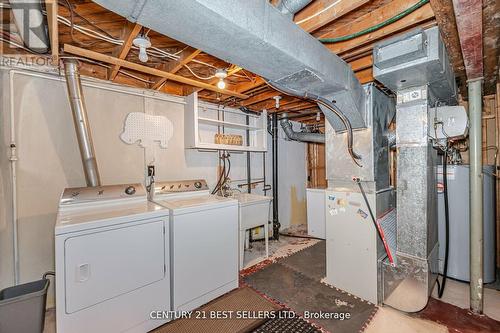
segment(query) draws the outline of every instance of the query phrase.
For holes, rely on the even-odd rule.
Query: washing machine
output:
[[[153,198],[154,202],[170,210],[170,239],[171,295],[172,311],[190,311],[238,287],[238,201],[210,194],[205,180],[189,180],[185,181],[155,182]]]
[[[101,332],[146,332],[165,323],[167,319],[150,319],[150,313],[155,310],[170,311],[169,225],[169,211],[160,206],[148,201],[145,188],[140,184],[121,185],[65,189],[60,200],[55,230],[56,288],[56,324],[58,333]]]

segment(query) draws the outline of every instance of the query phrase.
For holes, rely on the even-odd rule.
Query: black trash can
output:
[[[11,287],[4,289],[0,291],[0,332],[5,333],[42,333],[44,328],[46,301],[47,292],[50,282],[48,279],[44,278],[40,280]]]

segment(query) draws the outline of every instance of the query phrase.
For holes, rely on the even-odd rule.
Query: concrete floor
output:
[[[365,332],[370,333],[392,333],[408,333],[431,332],[435,333],[448,332],[447,327],[432,321],[416,318],[387,306],[379,308],[376,314],[368,326]],[[274,259],[292,254],[304,248],[315,244],[318,240],[310,239],[284,237],[280,237],[280,241],[270,241],[270,259]],[[441,301],[466,309],[469,307],[469,287],[467,283],[460,282],[453,280],[448,280],[446,286],[445,292]],[[493,319],[500,321],[500,291],[492,289],[484,288],[484,314]],[[265,259],[264,241],[252,242],[252,247],[245,252],[245,268],[250,267]],[[44,333],[55,333],[55,311],[51,308],[47,313]],[[433,297],[437,297],[436,287],[433,293]]]

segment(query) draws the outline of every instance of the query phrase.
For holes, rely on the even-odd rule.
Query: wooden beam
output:
[[[312,32],[334,21],[344,15],[371,1],[369,0],[353,0],[349,1],[331,0],[318,0],[315,1],[295,15],[294,21],[307,32]]]
[[[356,72],[355,73],[356,78],[357,77],[361,84],[369,83],[374,81],[372,67],[369,67],[369,68]]]
[[[416,11],[397,21],[371,33],[349,40],[342,42],[325,44],[331,51],[338,54],[357,48],[363,45],[402,31],[412,27],[418,24],[433,18],[434,14],[429,3],[416,10]],[[339,27],[321,36],[321,38],[327,38],[345,36],[365,29],[374,25],[382,22],[400,13],[417,3],[420,0],[394,0],[385,5],[378,8],[368,13],[349,23]]]
[[[355,72],[370,68],[374,65],[373,64],[372,54],[369,55],[355,60],[354,60],[348,63],[351,67],[354,72]]]
[[[483,41],[484,77],[484,82],[483,86],[485,94],[496,94],[496,84],[499,78],[500,52],[500,19],[499,15],[500,11],[500,1],[496,0],[483,0]]]
[[[227,77],[229,77],[237,73],[242,70],[242,68],[233,64],[232,68],[227,71]],[[196,88],[186,91],[186,95],[189,95],[194,92],[198,92],[202,90],[204,90],[200,88]],[[208,84],[214,85],[218,83],[219,79],[220,78],[214,78],[212,79],[207,81]]]
[[[208,84],[187,78],[174,74],[154,68],[149,67],[121,59],[85,49],[68,44],[64,44],[64,49],[65,52],[87,58],[94,60],[116,65],[140,72],[168,79],[174,81],[206,89],[212,91],[218,92],[225,95],[234,96],[243,99],[247,98],[250,96],[226,89],[220,89],[215,86],[212,86]]]
[[[271,99],[275,96],[280,95],[280,93],[276,91],[272,90],[273,91],[267,91],[251,97],[240,103],[241,106],[248,106],[254,104],[259,103],[266,100]]]
[[[188,47],[180,53],[179,60],[175,61],[175,60],[167,63],[161,69],[172,74],[177,73],[185,65],[194,59],[198,55],[202,52],[201,50],[192,48],[193,47]],[[152,85],[151,89],[158,90],[163,84],[167,79],[165,78],[160,78]]]
[[[461,50],[453,6],[453,0],[430,0],[431,6],[435,14],[436,20],[439,27],[440,34],[447,49],[450,61],[453,65],[454,70],[457,75],[465,74],[465,68]]]
[[[242,83],[236,86],[234,90],[241,93],[254,89],[266,83],[265,82],[261,77],[257,77],[254,81],[250,81]]]
[[[58,11],[58,2],[55,0],[45,0],[47,15],[48,28],[51,47],[52,60],[56,64],[58,63],[59,53],[59,42],[58,23],[57,19]]]
[[[133,41],[142,29],[141,25],[127,21],[125,25],[122,30],[121,39],[125,42],[121,45],[117,46],[115,50],[112,55],[120,59],[125,59],[129,53],[129,52],[133,45]],[[115,65],[110,69],[108,79],[112,81],[115,79],[118,73],[121,66]]]
[[[458,32],[466,71],[467,79],[475,79],[483,76],[483,60],[482,55],[483,47],[482,24],[482,0],[471,0],[465,1],[453,0],[453,5],[455,13]]]

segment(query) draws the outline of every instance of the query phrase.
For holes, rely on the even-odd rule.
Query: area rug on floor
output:
[[[253,273],[243,278],[246,284],[297,313],[309,321],[314,323],[331,332],[354,332],[363,331],[375,313],[377,308],[372,304],[355,297],[335,288],[326,285],[320,282],[326,263],[324,255],[314,255],[315,252],[321,252],[324,241],[305,249]],[[329,316],[334,318],[325,318]]]
[[[278,262],[294,270],[301,272],[305,275],[315,280],[319,281],[326,276],[326,241],[321,241],[296,253],[287,257],[279,259]]]
[[[158,328],[151,332],[158,333],[191,333],[195,332],[212,333],[227,333],[250,332],[263,324],[266,319],[241,319],[233,315],[232,318],[224,319],[197,319],[193,318],[185,319],[179,319]],[[231,292],[209,303],[198,309],[199,311],[203,311],[207,314],[230,310],[235,311],[245,311],[250,314],[253,311],[277,311],[280,307],[267,300],[248,287],[244,287]]]
[[[251,332],[254,333],[321,333],[321,331],[306,321],[299,317],[291,318],[285,318],[284,317],[270,319],[262,325],[256,329]]]

